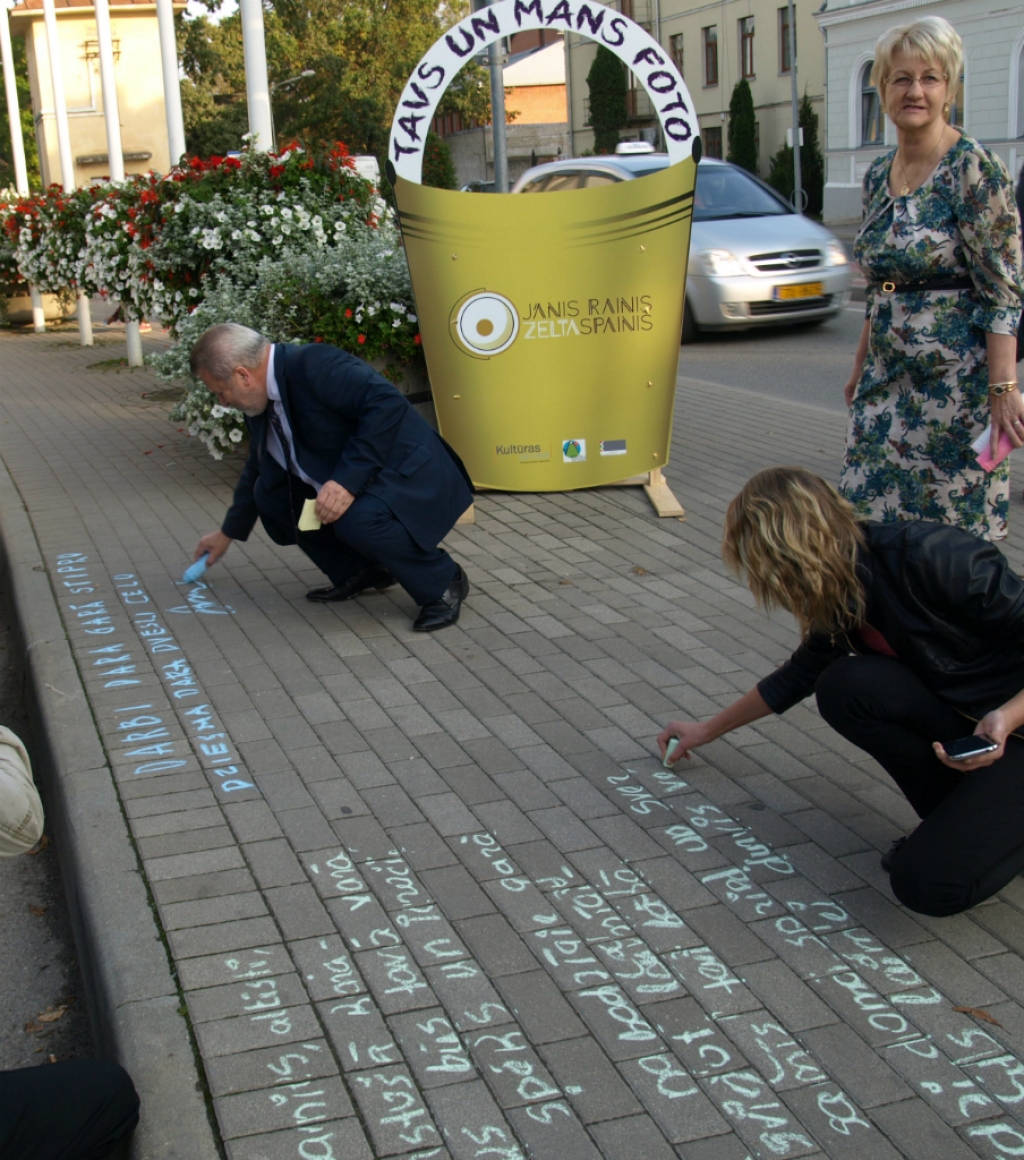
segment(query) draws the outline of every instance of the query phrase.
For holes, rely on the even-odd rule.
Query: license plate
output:
[[[807,283],[773,287],[773,296],[775,300],[782,301],[824,297],[824,284],[820,282],[810,282]]]

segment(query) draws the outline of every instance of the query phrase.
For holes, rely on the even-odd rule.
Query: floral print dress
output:
[[[875,160],[864,179],[864,218],[853,252],[869,283],[897,282],[895,293],[869,287],[867,308],[870,330],[868,351],[852,406],[840,490],[863,516],[883,521],[920,518],[954,524],[990,540],[1006,535],[1009,500],[1009,460],[988,474],[979,466],[971,445],[989,423],[986,332],[1015,334],[1021,315],[1022,258],[1020,232],[1010,179],[1000,160],[964,134],[920,187],[907,197],[892,197],[887,186],[895,150]],[[973,289],[900,292],[897,284],[970,276]]]

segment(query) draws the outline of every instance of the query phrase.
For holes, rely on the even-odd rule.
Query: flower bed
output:
[[[163,376],[188,382],[188,397],[175,411],[218,457],[242,441],[242,416],[219,407],[188,371],[188,355],[199,333],[214,322],[232,320],[255,327],[275,341],[326,341],[390,367],[389,376],[401,382],[401,365],[423,366],[408,271],[395,226],[371,184],[359,177],[344,145],[339,143],[320,151],[305,151],[295,143],[276,154],[248,150],[239,157],[193,159],[162,178],[151,173],[66,194],[57,186],[31,198],[0,198],[0,281],[28,281],[45,291],[71,296],[80,290],[104,295],[119,303],[126,320],[158,316],[178,338],[177,346],[154,360]]]

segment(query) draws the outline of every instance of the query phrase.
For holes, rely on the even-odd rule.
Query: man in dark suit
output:
[[[307,592],[310,601],[345,601],[369,589],[383,590],[398,581],[422,609],[413,626],[417,631],[433,631],[456,622],[470,584],[462,568],[438,545],[472,501],[471,484],[460,460],[392,385],[357,358],[328,345],[273,345],[255,331],[229,322],[209,329],[200,338],[189,357],[192,373],[204,382],[222,406],[239,408],[246,416],[251,448],[222,528],[201,538],[195,557],[208,553],[208,565],[217,562],[233,541],[247,539],[258,518],[275,544],[297,544],[330,579],[330,585]],[[319,530],[299,530],[299,520],[307,500],[314,501]]]

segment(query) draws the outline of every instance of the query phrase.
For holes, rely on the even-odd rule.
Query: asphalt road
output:
[[[679,373],[681,377],[740,388],[835,411],[845,411],[842,395],[843,386],[849,377],[864,318],[864,304],[851,303],[838,317],[821,324],[701,334],[697,342],[680,347]]]

